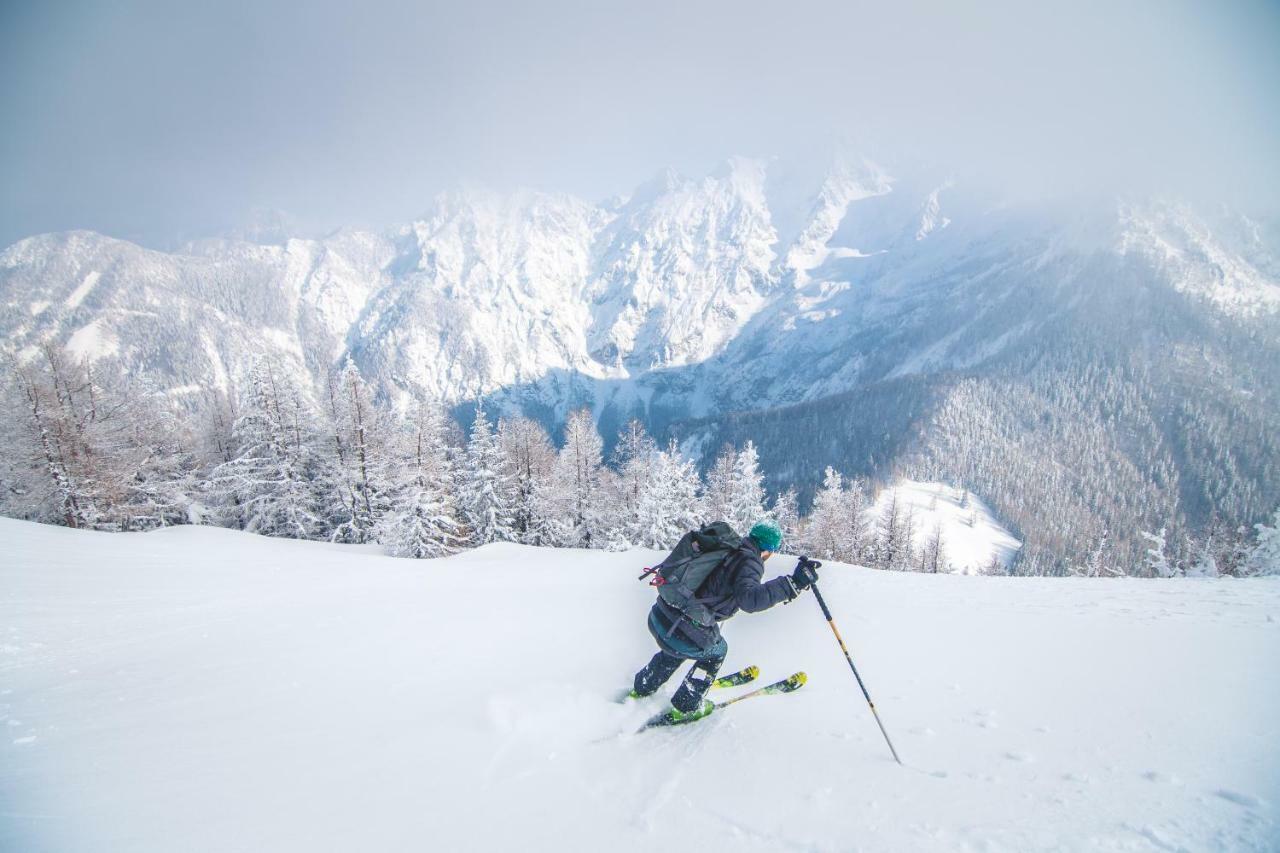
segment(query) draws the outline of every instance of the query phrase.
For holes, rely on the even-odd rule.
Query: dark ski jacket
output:
[[[797,593],[789,577],[784,574],[762,584],[763,566],[759,548],[751,537],[745,537],[742,545],[711,573],[696,593],[714,615],[718,623],[731,617],[740,610],[751,613],[762,611],[795,598]],[[700,648],[708,648],[720,639],[718,627],[706,628],[693,624],[660,598],[654,606],[654,615],[658,618],[659,626],[664,634],[678,633]]]

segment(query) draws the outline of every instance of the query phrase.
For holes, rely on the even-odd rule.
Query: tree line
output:
[[[380,544],[399,557],[437,557],[496,541],[558,547],[667,549],[688,529],[721,518],[743,533],[760,518],[773,518],[782,527],[789,551],[898,571],[950,572],[942,529],[921,529],[893,490],[873,513],[872,484],[829,467],[806,515],[793,487],[768,496],[755,442],[724,445],[704,474],[674,441],[660,445],[636,419],[624,426],[609,456],[589,408],[571,412],[558,445],[539,422],[522,416],[491,419],[480,405],[465,433],[440,402],[422,399],[396,410],[377,403],[370,387],[350,360],[328,376],[318,401],[296,385],[278,363],[264,357],[252,364],[237,393],[213,389],[184,415],[171,394],[121,376],[111,360],[82,361],[49,344],[34,359],[12,364],[0,430],[7,449],[0,472],[0,508],[7,515],[79,528],[128,531],[188,523],[215,524],[271,536]],[[1153,576],[1251,574],[1275,570],[1278,515],[1273,526],[1258,525],[1256,537],[1235,537],[1225,559],[1221,542],[1179,549],[1160,533],[1143,532],[1151,544],[1145,562],[1127,573],[1101,561],[1083,561],[1072,575],[1144,574]],[[1004,574],[1006,568],[993,559],[985,571]]]

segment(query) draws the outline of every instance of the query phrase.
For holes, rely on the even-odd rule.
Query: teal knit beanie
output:
[[[775,522],[765,520],[758,523],[752,527],[749,535],[755,541],[762,551],[776,552],[782,543],[782,532]]]

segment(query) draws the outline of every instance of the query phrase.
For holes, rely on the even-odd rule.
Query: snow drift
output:
[[[1015,579],[884,573],[828,564],[820,582],[907,766],[894,765],[812,598],[728,624],[729,668],[758,663],[767,679],[806,669],[810,682],[801,692],[742,704],[686,729],[627,735],[651,708],[627,708],[609,701],[654,650],[643,621],[652,593],[634,578],[653,552],[605,553],[495,545],[438,561],[396,561],[368,548],[266,539],[214,528],[174,528],[146,534],[96,534],[0,519],[0,804],[0,849],[30,851],[665,849],[811,850],[1276,849],[1280,795],[1280,683],[1276,679],[1280,579],[1193,581]],[[778,556],[766,572],[790,570],[794,562]]]

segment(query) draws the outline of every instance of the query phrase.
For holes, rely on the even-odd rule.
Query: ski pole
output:
[[[879,716],[874,704],[857,670],[845,643],[838,630],[831,613],[815,582],[811,588],[834,635],[854,675],[870,709],[888,745],[894,759],[898,764],[902,763]]]

